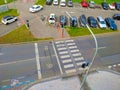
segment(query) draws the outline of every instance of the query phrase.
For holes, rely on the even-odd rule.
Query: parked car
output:
[[[88,7],[88,4],[85,0],[81,2],[82,7]]]
[[[64,6],[62,7],[66,6],[66,0],[61,0],[60,2],[60,6]]]
[[[115,10],[115,4],[113,3],[114,4],[109,4],[109,8],[112,10]]]
[[[59,1],[57,0],[53,0],[53,5],[58,5],[59,3]]]
[[[73,3],[72,0],[68,0],[67,4],[69,8],[70,7],[73,7]]]
[[[120,20],[120,14],[114,14],[113,17],[113,19]]]
[[[46,0],[46,5],[51,5],[53,1],[54,0]]]
[[[66,16],[65,15],[61,15],[60,18],[60,24],[63,26],[67,25],[67,21],[68,21]]]
[[[105,18],[106,23],[109,28],[113,30],[117,30],[117,26],[113,19],[111,18]]]
[[[97,26],[97,21],[93,16],[89,16],[88,19],[88,23],[90,27],[96,28]]]
[[[102,5],[103,9],[108,10],[109,7],[107,3],[106,2],[102,2]]]
[[[85,27],[86,27],[86,24],[88,24],[86,17],[83,13],[79,18],[79,20],[80,26]]]
[[[95,8],[95,2],[93,1],[89,1],[89,7],[91,8]]]
[[[6,16],[2,17],[2,22],[1,20],[2,23],[7,25],[13,22],[18,20],[18,18],[14,16]]]
[[[50,24],[54,24],[56,21],[56,15],[53,13],[51,13],[49,17],[48,21]]]
[[[107,28],[107,26],[105,20],[100,16],[97,17],[98,24],[100,28]]]
[[[120,2],[116,2],[115,4],[115,8],[118,10],[120,10]]]
[[[31,12],[35,12],[39,11],[43,9],[43,6],[41,5],[33,5],[33,6],[29,8],[30,13]]]
[[[71,17],[70,18],[70,26],[74,27],[78,26],[77,17],[73,16]]]

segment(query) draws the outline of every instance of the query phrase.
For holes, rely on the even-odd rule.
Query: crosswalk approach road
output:
[[[82,55],[82,54],[78,48],[75,42],[73,41],[75,40],[69,39],[71,40],[66,40],[58,41],[54,42],[54,47],[55,45],[57,55],[59,60],[58,63],[60,64],[61,72],[62,73],[68,74],[71,73],[82,72],[83,70],[83,68],[81,67],[84,62],[85,64],[85,60],[83,56]]]

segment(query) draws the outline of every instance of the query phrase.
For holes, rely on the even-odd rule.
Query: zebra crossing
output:
[[[68,39],[70,40],[66,40],[58,41],[54,42],[54,47],[55,45],[56,50],[59,60],[63,73],[68,73],[66,74],[72,73],[76,73],[77,71],[81,71],[84,69],[80,66],[84,63],[85,63],[84,56],[83,58],[82,54],[78,48],[74,40]]]

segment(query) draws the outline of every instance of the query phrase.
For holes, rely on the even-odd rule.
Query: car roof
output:
[[[104,19],[100,16],[97,17],[100,21],[104,21]]]

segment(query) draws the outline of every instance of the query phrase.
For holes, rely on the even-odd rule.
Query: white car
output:
[[[98,24],[100,28],[107,28],[107,26],[105,20],[100,16],[97,17]]]
[[[41,5],[33,5],[33,6],[29,8],[30,13],[31,12],[35,12],[39,11],[43,9],[43,6]]]
[[[60,2],[60,6],[64,6],[62,7],[66,6],[66,0],[61,0]]]
[[[4,16],[2,19],[2,23],[5,24],[6,24],[6,25],[18,20],[18,18],[14,16]]]
[[[56,21],[56,15],[53,13],[51,13],[49,17],[48,21],[50,24],[54,24]]]
[[[53,0],[53,5],[58,5],[59,4],[58,0]]]
[[[109,4],[109,8],[112,10],[115,10],[115,4]]]

